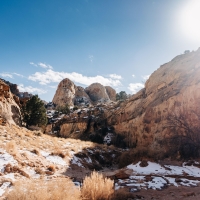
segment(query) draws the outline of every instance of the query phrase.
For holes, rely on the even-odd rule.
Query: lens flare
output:
[[[178,14],[180,32],[185,38],[194,42],[200,42],[200,0],[188,0],[182,8]]]

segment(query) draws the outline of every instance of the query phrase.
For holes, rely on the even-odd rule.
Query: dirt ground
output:
[[[159,191],[160,190],[147,189],[149,190],[142,190],[132,193],[133,196],[127,199],[130,200],[142,199],[147,200],[180,200],[184,199],[193,200],[200,200],[200,185],[196,186],[198,187],[192,187],[178,186],[180,187],[170,186],[168,187]],[[129,190],[131,189],[130,187]]]

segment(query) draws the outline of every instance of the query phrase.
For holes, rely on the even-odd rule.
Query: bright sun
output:
[[[194,42],[200,42],[200,0],[188,0],[186,4],[183,6],[178,15],[179,22],[180,28],[181,33],[185,38]]]

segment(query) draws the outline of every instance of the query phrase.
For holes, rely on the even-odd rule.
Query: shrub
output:
[[[49,165],[47,169],[52,172],[55,172],[55,166],[53,165]]]
[[[81,190],[82,198],[85,200],[110,200],[114,191],[113,187],[114,183],[114,181],[107,178],[104,178],[103,175],[93,171],[90,177],[86,177],[83,182],[83,186]]]
[[[50,181],[38,180],[22,182],[16,182],[14,185],[14,189],[8,194],[6,199],[9,200],[80,200],[80,192],[79,188],[76,187],[70,179],[65,178],[63,179],[55,179]]]
[[[160,160],[166,157],[166,153],[165,155],[164,151],[152,150],[151,148],[147,147],[137,147],[139,148],[132,149],[128,151],[122,153],[120,157],[119,158],[119,164],[118,164],[120,168],[124,167],[134,162],[136,162],[140,161],[144,159],[150,159],[156,161]]]

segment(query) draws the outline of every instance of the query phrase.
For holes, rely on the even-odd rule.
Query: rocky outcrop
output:
[[[62,106],[68,104],[69,106],[73,106],[74,105],[74,101],[75,95],[77,88],[75,84],[70,80],[67,78],[63,80],[59,83],[59,84],[53,99],[52,102],[56,104],[57,105]]]
[[[111,101],[116,101],[116,92],[113,88],[109,86],[105,86],[106,90],[107,93]]]
[[[94,104],[101,102],[102,103],[107,103],[111,101],[109,100],[115,101],[116,99],[116,92],[112,87],[108,86],[105,87],[99,83],[96,83],[92,84],[85,89],[79,86],[77,86],[70,80],[66,78],[67,79],[62,80],[59,84],[53,99],[52,102],[56,104],[58,106],[63,106],[67,104],[70,106],[78,105],[79,106],[86,106]]]
[[[170,150],[170,146],[166,143],[168,138],[173,137],[174,131],[169,126],[169,118],[172,114],[177,115],[184,113],[187,113],[184,115],[190,122],[192,126],[195,118],[195,112],[200,111],[200,83],[199,79],[200,75],[200,48],[198,51],[177,56],[170,62],[163,65],[151,75],[145,85],[145,88],[141,90],[136,94],[132,96],[129,100],[122,103],[119,109],[112,113],[107,113],[108,121],[108,125],[113,126],[116,133],[123,136],[130,147],[148,147],[159,150],[164,151]]]
[[[106,88],[102,85],[99,83],[95,83],[91,84],[89,87],[88,86],[85,90],[88,95],[93,102],[106,102],[110,101],[110,99],[106,91]]]
[[[0,112],[1,118],[5,119],[6,120],[11,124],[14,124],[21,125],[20,109],[17,103],[19,103],[19,99],[11,93],[10,88],[9,86],[2,81],[0,79]]]
[[[76,89],[74,103],[74,105],[80,105],[78,106],[83,105],[91,105],[91,100],[90,98],[85,91],[84,88],[83,88],[79,86],[77,86]]]

